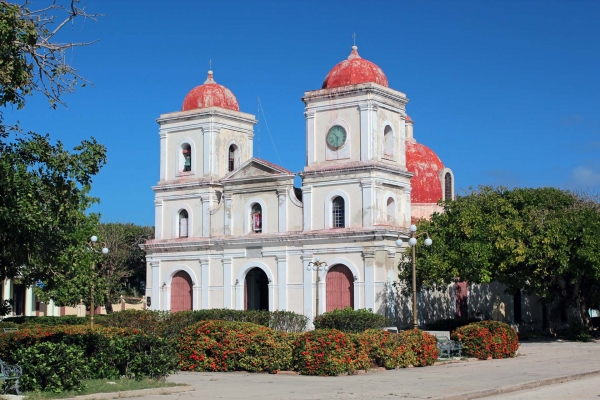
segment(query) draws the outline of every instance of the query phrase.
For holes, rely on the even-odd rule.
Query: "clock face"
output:
[[[329,131],[327,135],[327,143],[332,149],[336,150],[343,146],[346,141],[346,137],[347,135],[345,129],[338,125],[334,125]]]

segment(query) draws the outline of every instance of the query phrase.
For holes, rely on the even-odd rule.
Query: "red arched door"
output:
[[[173,277],[171,285],[171,312],[186,311],[193,309],[192,304],[193,300],[192,287],[192,281],[189,275],[183,271],[179,271]]]
[[[327,273],[326,280],[326,298],[327,312],[337,309],[343,309],[347,307],[354,308],[354,277],[348,267],[338,264],[331,267]]]

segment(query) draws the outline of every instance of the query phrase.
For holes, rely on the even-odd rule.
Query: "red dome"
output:
[[[208,77],[204,84],[196,87],[187,94],[183,102],[182,111],[186,111],[195,109],[215,106],[236,111],[239,111],[239,104],[234,94],[226,87],[218,84],[214,81],[212,71],[208,71]]]
[[[383,86],[388,87],[388,81],[383,71],[375,64],[367,60],[361,58],[357,50],[357,46],[353,46],[352,51],[348,59],[341,62],[334,66],[328,74],[325,79],[322,86],[323,89],[352,85],[369,82],[376,83]]]
[[[445,167],[437,155],[428,147],[418,143],[406,141],[406,168],[415,175],[411,180],[411,202],[416,203],[436,203],[442,199],[442,190],[439,172]]]

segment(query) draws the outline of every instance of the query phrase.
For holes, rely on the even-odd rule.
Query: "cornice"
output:
[[[306,167],[304,171],[300,172],[298,175],[303,178],[322,176],[328,176],[333,175],[338,176],[341,174],[347,174],[361,172],[368,172],[379,171],[391,173],[407,178],[412,178],[413,174],[407,170],[395,167],[388,164],[375,161],[369,162],[355,162],[344,164],[338,164],[326,166]]]
[[[230,110],[226,110],[219,107],[209,107],[200,109],[185,111],[181,111],[163,114],[156,120],[159,125],[163,125],[175,122],[193,121],[204,118],[219,117],[228,119],[240,122],[249,123],[253,125],[257,123],[255,116],[251,114]]]

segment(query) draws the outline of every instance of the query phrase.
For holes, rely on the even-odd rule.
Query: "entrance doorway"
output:
[[[245,310],[268,310],[269,308],[268,278],[266,274],[262,269],[256,267],[249,270],[244,281],[245,303]]]
[[[327,312],[348,307],[354,308],[354,278],[352,273],[349,268],[344,265],[339,264],[333,266],[328,270],[326,278],[326,310]]]
[[[185,311],[189,311],[193,309],[193,288],[192,281],[188,273],[184,271],[178,271],[173,277],[171,285],[171,312]]]

